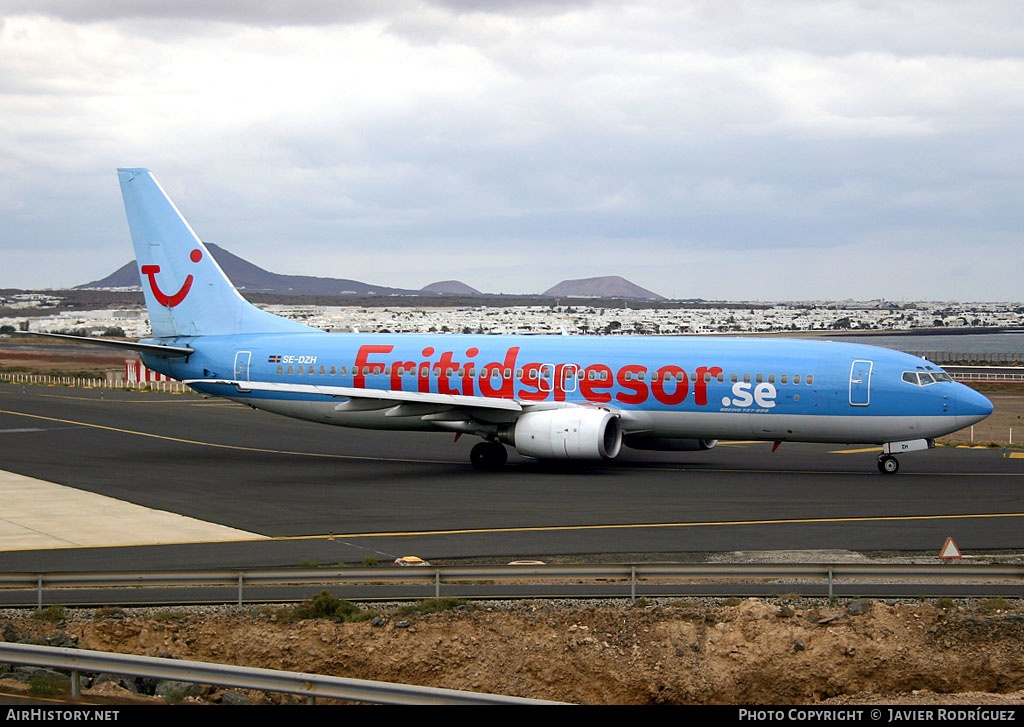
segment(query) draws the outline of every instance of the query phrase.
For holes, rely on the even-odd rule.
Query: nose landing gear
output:
[[[880,472],[884,474],[895,474],[899,469],[899,461],[894,457],[890,455],[882,455],[878,457],[877,465]]]
[[[887,442],[882,445],[882,453],[878,458],[877,467],[882,474],[894,474],[899,471],[899,461],[892,455],[930,449],[935,446],[934,439],[921,439]]]

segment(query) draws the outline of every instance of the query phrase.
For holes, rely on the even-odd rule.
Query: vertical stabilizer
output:
[[[260,310],[241,297],[209,252],[147,168],[120,168],[118,174],[142,285],[154,337],[225,335],[245,333],[309,332],[317,329]]]

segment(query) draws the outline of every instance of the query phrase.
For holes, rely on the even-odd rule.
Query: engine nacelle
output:
[[[717,445],[718,440],[712,439],[688,439],[629,436],[624,439],[624,444],[633,449],[652,451],[697,451],[711,449]]]
[[[603,410],[577,407],[557,409],[525,413],[501,435],[501,440],[514,446],[520,454],[540,459],[579,459],[584,460],[613,459],[618,455],[622,444],[622,432],[619,416]]]

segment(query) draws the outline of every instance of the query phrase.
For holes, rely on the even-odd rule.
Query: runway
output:
[[[307,563],[358,563],[371,556],[382,562],[411,553],[428,559],[497,558],[577,554],[690,553],[742,550],[821,549],[937,551],[949,535],[967,552],[1024,548],[1024,458],[1003,457],[1001,450],[939,448],[902,457],[900,474],[886,477],[875,470],[875,453],[863,447],[784,444],[773,454],[770,443],[729,443],[701,453],[644,453],[627,450],[614,464],[549,467],[511,454],[509,468],[499,473],[478,473],[468,465],[469,436],[456,443],[451,435],[360,431],[301,422],[194,395],[174,395],[1,384],[0,389],[0,470],[253,535],[246,537],[160,544],[145,539],[114,547],[10,547],[0,554],[0,571],[286,566]],[[132,528],[133,516],[123,516],[126,531]]]

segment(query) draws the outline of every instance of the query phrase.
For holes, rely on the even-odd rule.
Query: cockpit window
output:
[[[922,386],[926,386],[938,382],[952,382],[953,380],[948,374],[942,371],[933,371],[929,373],[921,371],[916,372],[912,371],[903,372],[902,376],[902,380],[911,384]]]

